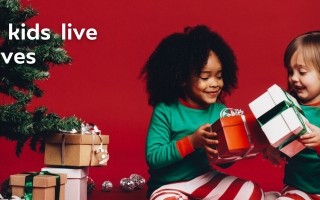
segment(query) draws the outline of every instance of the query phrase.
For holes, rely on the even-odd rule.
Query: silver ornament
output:
[[[113,185],[110,181],[106,180],[108,181],[104,181],[102,184],[102,191],[105,192],[109,192],[113,189]]]
[[[145,179],[141,176],[137,174],[131,174],[130,177],[130,179],[134,182],[135,186],[135,188],[139,189],[143,189],[143,188],[145,184]]]
[[[129,178],[122,178],[120,181],[120,186],[123,191],[129,192],[133,191],[135,187],[135,183]]]

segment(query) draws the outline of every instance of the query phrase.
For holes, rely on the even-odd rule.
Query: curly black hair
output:
[[[148,101],[149,105],[154,106],[160,102],[171,103],[183,95],[183,84],[187,82],[191,76],[199,75],[203,67],[205,66],[211,50],[218,56],[222,66],[222,76],[224,84],[221,94],[218,100],[222,103],[226,94],[231,94],[231,91],[237,87],[237,72],[238,68],[235,55],[230,47],[218,33],[211,31],[207,26],[201,25],[193,27],[186,27],[183,33],[174,33],[164,38],[156,48],[147,61],[141,71],[140,76],[146,80],[146,87],[148,95]]]

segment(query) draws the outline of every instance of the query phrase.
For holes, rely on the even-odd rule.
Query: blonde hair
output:
[[[287,47],[285,51],[284,58],[284,64],[287,69],[291,69],[290,68],[291,59],[295,52],[300,51],[302,53],[305,63],[309,65],[314,66],[320,73],[320,31],[311,31],[313,32],[308,32],[301,35],[292,40]]]

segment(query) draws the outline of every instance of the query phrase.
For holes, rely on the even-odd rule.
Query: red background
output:
[[[93,122],[101,129],[103,134],[110,134],[110,143],[109,147],[110,159],[107,167],[91,168],[89,176],[94,179],[99,191],[101,183],[105,180],[109,180],[118,186],[120,178],[127,177],[133,173],[138,173],[147,178],[147,168],[144,158],[144,144],[149,120],[152,110],[147,104],[147,96],[145,92],[144,82],[138,78],[141,67],[162,38],[176,31],[182,31],[184,27],[190,25],[205,24],[222,35],[234,50],[237,56],[240,70],[238,88],[227,100],[228,107],[241,108],[248,112],[248,103],[274,83],[286,88],[286,74],[282,62],[284,50],[286,46],[292,38],[304,32],[320,28],[320,18],[319,13],[320,1],[316,0],[299,1],[285,0],[258,1],[254,0],[234,1],[217,1],[213,0],[191,1],[178,0],[148,1],[144,0],[130,1],[119,0],[73,1],[57,0],[53,1],[33,0],[23,0],[24,5],[30,5],[39,11],[40,15],[32,19],[30,23],[39,23],[41,28],[50,28],[61,34],[61,23],[72,23],[74,28],[95,28],[99,34],[95,42],[84,38],[80,40],[73,39],[65,42],[65,47],[73,59],[72,65],[52,67],[50,79],[40,83],[41,87],[45,93],[43,97],[32,101],[31,107],[43,105],[48,106],[49,110],[63,116],[75,115],[88,122]],[[43,154],[32,152],[26,145],[20,158],[15,157],[15,143],[0,138],[1,151],[0,162],[0,181],[15,173],[39,170],[43,167],[44,159]],[[252,179],[268,190],[281,189],[282,177],[282,168],[276,168],[259,156],[253,160],[239,162],[226,171],[239,176]],[[0,101],[6,98],[0,97]]]

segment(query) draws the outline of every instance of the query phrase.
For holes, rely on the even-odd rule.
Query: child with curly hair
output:
[[[237,87],[237,65],[235,56],[232,50],[222,37],[205,26],[200,25],[195,27],[187,27],[183,33],[174,33],[163,39],[151,55],[142,70],[141,75],[146,81],[149,104],[154,107],[146,141],[146,160],[149,167],[149,175],[147,196],[150,200],[215,199],[265,199],[262,189],[255,183],[222,173],[212,167],[209,160],[218,152],[212,147],[220,141],[215,139],[216,133],[210,131],[210,124],[219,119],[220,111],[225,108],[223,98]]]
[[[273,162],[274,164],[279,165],[283,163],[283,159],[285,159],[285,172],[284,181],[285,187],[282,192],[282,196],[277,199],[320,199],[320,128],[320,99],[320,31],[313,31],[301,35],[292,40],[286,48],[284,58],[284,64],[287,70],[288,74],[289,91],[297,98],[306,117],[311,124],[307,124],[312,132],[300,136],[300,140],[306,147],[306,148],[291,158],[287,158],[276,149],[271,147],[266,149],[264,156]]]

